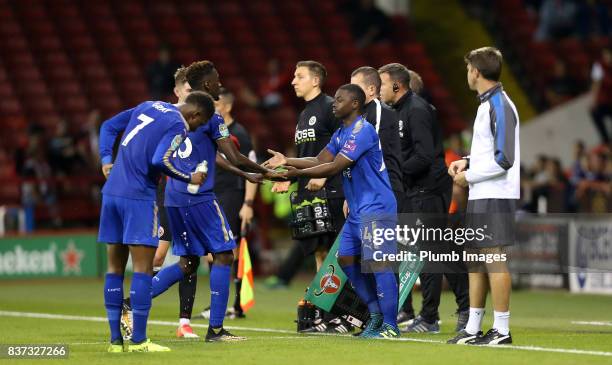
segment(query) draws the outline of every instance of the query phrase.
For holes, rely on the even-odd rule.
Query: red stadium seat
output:
[[[90,107],[88,102],[84,96],[78,94],[70,97],[62,98],[60,105],[62,109],[66,112],[71,114],[76,113],[85,113],[89,111]]]
[[[143,8],[142,4],[137,1],[116,1],[111,5],[115,11],[122,16],[132,18],[136,20],[141,17],[144,12],[144,8]]]
[[[17,99],[13,97],[4,97],[0,99],[0,110],[4,115],[11,116],[15,116],[22,115],[23,111],[21,105]]]
[[[16,94],[15,93],[11,84],[5,82],[1,82],[0,85],[0,99],[11,97],[12,97]]]
[[[77,35],[79,36],[70,37],[67,41],[67,45],[72,48],[79,51],[79,52],[83,52],[94,51],[95,47],[92,38],[87,35]]]
[[[19,205],[21,202],[21,197],[20,193],[21,187],[20,179],[15,179],[9,180],[5,182],[7,183],[0,184],[0,205]]]
[[[57,22],[58,31],[65,33],[68,37],[67,41],[71,41],[71,37],[85,36],[88,33],[87,28],[82,20],[79,15],[72,18],[70,22]]]
[[[17,85],[16,91],[17,89],[18,94],[30,97],[36,98],[40,98],[45,97],[48,93],[46,86],[41,82],[25,82]]]
[[[37,115],[45,116],[46,115],[51,115],[58,116],[55,112],[55,105],[51,99],[47,97],[38,97],[34,99],[33,98],[32,102],[28,103],[28,108]]]
[[[70,80],[74,79],[74,73],[72,69],[67,65],[63,66],[56,65],[49,67],[46,71],[46,75],[51,79],[56,82],[62,83],[65,80]],[[54,87],[58,87],[55,84]]]
[[[79,82],[71,80],[66,80],[58,83],[54,85],[52,91],[56,93],[61,96],[70,98],[75,95],[82,95],[83,91]]]
[[[19,35],[11,35],[13,36],[9,36],[4,40],[3,44],[3,48],[6,47],[9,51],[10,52],[22,52],[27,50],[28,46],[27,42],[25,38]]]
[[[108,78],[108,74],[105,68],[100,65],[86,65],[78,69],[80,74],[84,77],[91,80],[103,80]]]

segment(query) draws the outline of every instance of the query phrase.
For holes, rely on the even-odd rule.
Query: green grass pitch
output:
[[[47,360],[14,360],[0,359],[0,364],[38,364],[51,362],[61,364],[162,364],[166,365],[215,363],[234,365],[259,364],[419,364],[527,364],[531,365],[558,364],[612,364],[612,327],[611,322],[612,296],[574,295],[558,291],[520,291],[513,293],[511,307],[511,323],[514,345],[508,348],[486,348],[450,345],[442,343],[453,335],[455,320],[453,315],[454,298],[448,293],[444,293],[440,310],[442,322],[441,334],[435,335],[403,335],[401,340],[363,340],[347,336],[298,335],[295,331],[296,304],[303,293],[306,282],[297,282],[288,290],[269,290],[256,282],[256,305],[247,315],[246,319],[226,320],[225,326],[231,328],[234,333],[248,337],[248,341],[235,343],[205,343],[201,340],[180,340],[175,337],[178,309],[178,290],[176,286],[154,300],[148,334],[153,341],[169,346],[173,351],[169,353],[106,354],[108,331],[106,322],[94,319],[105,317],[102,292],[103,280],[52,280],[48,281],[5,281],[0,284],[0,344],[30,343],[35,344],[68,344],[70,349],[69,359]],[[207,277],[200,277],[195,312],[199,312],[209,301]],[[38,313],[84,317],[71,319],[49,318],[31,318],[14,312]],[[196,333],[204,336],[207,321],[194,319]],[[572,324],[573,320],[603,322],[599,325]],[[490,312],[484,320],[485,330],[492,324]],[[415,304],[420,305],[420,295],[415,295]]]

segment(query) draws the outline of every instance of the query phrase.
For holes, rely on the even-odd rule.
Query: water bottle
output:
[[[207,173],[208,170],[207,165],[207,161],[205,160],[203,161],[197,165],[195,172],[200,172]],[[197,193],[199,189],[200,185],[193,184],[189,184],[187,188],[188,191],[192,194],[197,194]]]
[[[308,235],[312,233],[314,229],[313,225],[311,221],[313,216],[312,205],[311,201],[305,200],[296,208],[296,219],[299,224],[298,227],[298,234],[301,236]]]
[[[328,217],[328,210],[327,206],[326,201],[317,197],[312,200],[312,207],[313,213],[315,220],[315,231],[319,232],[323,232],[327,231],[327,226],[326,221]]]

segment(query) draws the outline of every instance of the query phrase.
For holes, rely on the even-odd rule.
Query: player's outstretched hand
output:
[[[191,174],[191,178],[190,183],[196,185],[200,185],[206,180],[207,174],[203,172],[198,171]]]
[[[260,173],[245,173],[245,179],[250,182],[255,184],[259,184],[263,182],[264,178],[262,174]]]
[[[467,168],[468,161],[464,159],[463,159],[452,162],[449,167],[448,170],[449,175],[454,178],[456,174],[457,174],[463,171]]]
[[[273,155],[273,156],[262,164],[262,166],[270,169],[274,169],[287,163],[287,159],[286,158],[282,153],[269,149],[268,148],[267,152]]]
[[[273,181],[283,181],[288,180],[284,177],[283,172],[286,170],[283,168],[278,168],[275,170],[268,170],[263,176],[265,179]]]
[[[102,171],[105,178],[109,178],[108,177],[111,171],[113,165],[114,164],[110,163],[102,166]]]
[[[302,171],[292,166],[285,166],[286,171],[280,173],[283,178],[286,179],[290,179],[299,176],[299,172]]]

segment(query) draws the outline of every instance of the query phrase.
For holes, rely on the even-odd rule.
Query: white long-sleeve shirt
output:
[[[466,173],[466,179],[469,184],[469,200],[486,199],[520,199],[520,154],[519,131],[519,118],[515,105],[503,90],[502,85],[499,84],[478,97],[481,103],[478,109],[473,129],[473,135],[468,169]]]

